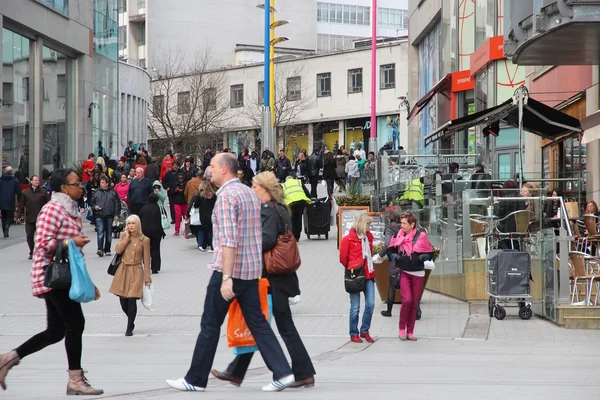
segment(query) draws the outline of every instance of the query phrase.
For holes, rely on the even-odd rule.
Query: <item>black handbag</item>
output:
[[[399,269],[397,269],[395,274],[392,279],[392,284],[395,289],[400,289],[400,278],[401,270]]]
[[[346,293],[359,293],[364,291],[366,281],[365,270],[363,266],[352,269],[346,269],[344,279]]]
[[[114,276],[121,262],[122,258],[122,254],[115,254],[110,264],[109,265],[107,272],[109,275]]]
[[[53,289],[62,290],[66,290],[70,289],[71,283],[71,274],[68,256],[68,251],[63,244],[63,240],[59,240],[56,247],[51,263],[43,267],[45,273],[44,286]]]

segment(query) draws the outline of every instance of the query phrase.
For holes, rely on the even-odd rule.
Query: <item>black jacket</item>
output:
[[[179,183],[178,180],[179,171],[180,170],[176,171],[171,170],[166,173],[163,178],[162,184],[164,189],[167,190],[168,196],[170,197],[174,194],[175,188]]]
[[[191,164],[189,169],[186,169],[185,166],[179,169],[178,173],[183,173],[185,177],[184,179],[185,181],[186,182],[190,180],[195,177],[196,177],[197,173],[197,167],[193,164]]]
[[[127,197],[128,204],[132,204],[139,205],[148,203],[148,197],[153,191],[152,181],[145,177],[141,181],[136,178],[131,181]]]
[[[209,199],[198,195],[194,203],[194,208],[199,208],[200,214],[200,221],[202,226],[208,227],[212,226],[212,213],[217,199],[216,195]]]
[[[279,213],[277,210],[274,203],[270,203],[262,206],[261,211],[262,235],[262,246],[263,252],[270,250],[275,247],[279,235],[285,233],[285,224],[291,231],[291,219],[286,207],[278,203]],[[265,276],[268,278],[272,295],[273,308],[280,310],[288,306],[289,298],[300,294],[299,281],[296,273],[288,275],[270,275],[263,271]]]
[[[157,238],[164,237],[165,235],[161,222],[161,214],[160,207],[155,203],[148,203],[142,207],[138,215],[141,221],[142,227],[142,233],[146,236],[150,238]]]
[[[306,159],[302,159],[304,160],[296,160],[294,167],[294,175],[296,178],[305,177],[306,175],[307,167],[307,163]]]
[[[523,201],[517,200],[510,201],[501,201],[494,206],[494,213],[501,221],[497,225],[498,230],[503,233],[511,233],[516,232],[516,221],[514,216],[503,220],[501,220],[513,212],[526,209]],[[520,197],[519,189],[513,190],[505,190],[504,197]]]
[[[97,217],[103,217],[101,218],[109,217],[120,216],[121,210],[121,203],[116,192],[110,188],[108,190],[98,189],[94,194],[91,199],[90,206],[94,211],[94,215]],[[101,207],[101,210],[94,210],[95,206]]]
[[[0,178],[0,210],[7,211],[14,211],[16,207],[16,200],[21,201],[22,195],[22,191],[19,183],[15,177],[11,175],[4,174]]]
[[[160,173],[160,168],[157,163],[149,163],[151,164],[147,165],[145,176],[150,180],[153,182],[159,179]]]
[[[336,168],[337,165],[334,159],[329,163],[325,162],[325,164],[323,170],[323,177],[327,179],[327,178],[332,179],[337,179],[337,175]]]
[[[307,177],[318,177],[319,175],[320,170],[322,167],[322,163],[321,156],[317,153],[316,152],[309,156],[307,163],[307,169],[306,173]]]
[[[202,169],[205,170],[210,164],[211,159],[213,158],[215,154],[213,152],[209,152],[204,154],[202,164]]]
[[[292,168],[290,160],[286,157],[283,158],[279,157],[276,160],[276,176],[281,180],[279,181],[284,181],[287,176],[291,174],[291,172]]]
[[[19,203],[18,217],[21,217],[26,210],[26,222],[36,222],[38,216],[43,206],[48,202],[50,197],[47,192],[46,189],[40,186],[35,190],[31,187],[23,192],[22,197]]]
[[[93,196],[100,187],[100,182],[96,183],[92,180],[91,180],[87,182],[86,187],[86,191],[87,202],[91,207],[91,200]]]
[[[128,162],[133,163],[136,161],[137,155],[137,151],[134,146],[133,148],[127,147],[124,152],[124,156],[126,157]]]
[[[185,195],[185,189],[186,183],[185,181],[181,183],[177,183],[171,190],[170,201],[174,204],[187,204],[187,201]]]

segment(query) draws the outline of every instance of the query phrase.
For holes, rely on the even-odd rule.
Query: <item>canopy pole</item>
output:
[[[523,185],[523,174],[524,170],[523,163],[523,116],[525,97],[528,96],[528,91],[525,86],[521,86],[515,90],[514,94],[517,98],[518,104],[518,121],[519,143],[519,184],[521,188]]]

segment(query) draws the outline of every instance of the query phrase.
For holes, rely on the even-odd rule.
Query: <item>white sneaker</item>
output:
[[[297,296],[289,298],[289,304],[291,305],[295,305],[301,302],[301,298],[300,295],[297,295]]]
[[[201,248],[203,247],[198,247],[198,249],[202,252],[206,252],[206,249]]]
[[[208,253],[214,253],[214,249],[210,248],[212,249],[208,250]]]
[[[295,379],[293,374],[282,378],[278,380],[273,381],[267,385],[262,387],[262,390],[266,392],[273,392],[282,391],[293,383],[294,383]]]
[[[194,386],[188,383],[187,382],[184,378],[182,378],[175,380],[171,380],[167,379],[166,382],[169,386],[175,389],[182,391],[193,391],[204,392],[205,388]]]

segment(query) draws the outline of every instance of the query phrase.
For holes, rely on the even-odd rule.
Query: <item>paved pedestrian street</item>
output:
[[[302,292],[302,302],[292,307],[296,324],[317,369],[316,386],[311,389],[289,389],[280,394],[265,394],[259,389],[272,379],[260,357],[255,357],[243,386],[238,388],[211,379],[205,393],[181,393],[167,388],[164,379],[182,377],[188,369],[199,327],[206,285],[210,272],[205,266],[213,255],[197,251],[195,241],[169,235],[162,245],[162,273],[153,276],[155,291],[155,311],[146,311],[140,304],[134,337],[125,337],[126,319],[115,296],[108,292],[111,277],[105,273],[110,259],[95,256],[95,233],[89,224],[85,231],[93,239],[86,249],[86,263],[93,279],[102,292],[101,300],[84,305],[86,328],[84,336],[83,365],[92,384],[105,390],[104,398],[129,399],[167,399],[194,398],[219,399],[281,397],[288,399],[356,399],[394,397],[405,399],[567,399],[597,399],[600,388],[598,377],[600,331],[566,330],[540,318],[524,321],[511,314],[501,322],[470,310],[468,304],[426,291],[423,301],[423,319],[416,324],[417,342],[402,342],[397,339],[399,306],[395,306],[392,319],[379,315],[384,306],[377,297],[371,333],[377,342],[371,345],[350,343],[348,333],[349,300],[344,290],[334,230],[328,240],[307,240],[304,236],[299,244],[303,262],[299,274]],[[44,302],[31,296],[29,277],[30,266],[25,240],[15,240],[0,250],[0,352],[8,351],[45,327]],[[57,344],[26,358],[8,374],[8,391],[0,393],[0,399],[59,399],[65,397],[67,377],[64,345]],[[223,370],[232,357],[223,329],[214,367]],[[18,238],[23,228],[13,227],[11,235]]]

